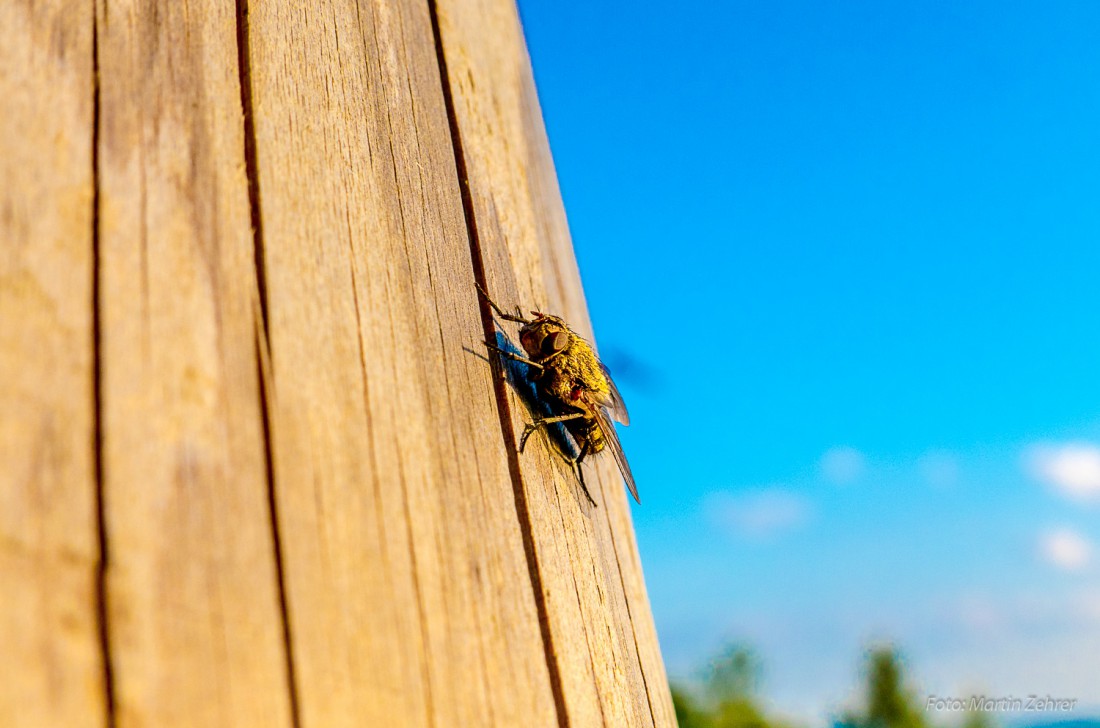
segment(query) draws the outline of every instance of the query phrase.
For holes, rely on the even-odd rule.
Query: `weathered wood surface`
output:
[[[290,704],[267,484],[256,340],[257,283],[251,230],[233,6],[211,0],[176,1],[100,0],[98,11],[99,128],[99,282],[103,496],[108,562],[105,596],[117,726],[290,725]]]
[[[96,580],[99,555],[96,508],[93,310],[93,222],[92,127],[94,112],[91,4],[76,9],[64,2],[0,3],[0,95],[5,109],[0,115],[0,652],[8,668],[0,684],[0,726],[101,726],[106,716],[96,603]]]
[[[8,106],[0,126],[0,545],[0,653],[20,668],[0,686],[0,724],[18,726],[671,725],[675,723],[647,602],[624,489],[610,458],[588,471],[598,510],[585,503],[567,469],[540,444],[518,458],[513,448],[524,410],[494,377],[480,344],[489,331],[473,282],[481,279],[502,302],[539,305],[591,332],[515,9],[510,0],[254,2],[91,1],[0,4],[0,87]]]

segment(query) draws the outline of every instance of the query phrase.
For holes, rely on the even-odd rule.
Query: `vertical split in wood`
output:
[[[493,376],[493,382],[502,436],[508,455],[509,472],[512,482],[517,518],[520,526],[533,596],[538,611],[540,632],[543,640],[543,650],[551,683],[559,725],[563,728],[569,725],[568,711],[563,690],[559,666],[555,657],[554,641],[532,532],[530,508],[519,462],[518,444],[511,425],[512,415],[505,382],[501,376]],[[462,142],[461,130],[455,112],[450,79],[440,31],[436,0],[428,0],[437,60],[450,130],[458,184],[462,200],[473,269],[477,285],[487,292],[489,288],[481,252],[481,246]],[[486,301],[479,299],[483,331],[486,342],[494,341],[495,329],[492,310]]]
[[[263,220],[261,208],[252,89],[251,59],[249,41],[250,30],[248,18],[249,0],[236,0],[236,34],[238,69],[243,125],[244,155],[248,192],[254,256],[264,347],[268,346],[267,339],[268,309],[263,242]]]
[[[95,467],[95,503],[99,558],[96,571],[96,612],[102,660],[106,724],[109,728],[115,727],[115,702],[110,633],[107,580],[109,565],[109,549],[104,496],[103,433],[103,379],[101,355],[102,331],[100,289],[100,177],[99,162],[100,94],[98,29],[98,2],[91,13],[93,98],[93,117],[91,131],[91,171],[93,191],[91,236],[92,244],[92,288],[91,307],[93,334],[94,449]]]
[[[235,8],[213,0],[100,0],[97,38],[100,84],[98,151],[99,235],[100,397],[103,519],[110,556],[105,588],[115,716],[119,728],[143,725],[294,725],[269,504],[257,349],[257,288],[245,154]]]
[[[268,334],[268,311],[262,211],[261,206],[252,87],[251,58],[249,43],[248,0],[236,0],[236,38],[243,130],[245,171],[247,180],[257,299],[255,330],[259,403],[263,428],[264,454],[269,513],[284,650],[292,726],[300,728],[301,716],[287,598],[286,579],[274,468],[271,403],[274,396]]]
[[[257,322],[256,349],[258,370],[259,396],[263,427],[265,466],[268,488],[268,508],[272,533],[273,553],[276,568],[277,590],[280,611],[288,695],[290,706],[290,716],[292,728],[300,728],[301,723],[294,655],[287,601],[286,579],[279,526],[278,500],[276,495],[272,449],[271,420],[271,368],[266,329],[261,327],[262,322]]]

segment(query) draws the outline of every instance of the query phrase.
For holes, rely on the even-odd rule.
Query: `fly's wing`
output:
[[[611,418],[624,425],[630,425],[630,419],[624,401],[613,380],[607,367],[601,362],[600,367],[608,384],[610,391],[609,399],[603,404]]]
[[[613,454],[619,469],[633,498],[640,504],[640,500],[634,479],[616,432],[615,426],[605,408],[598,406],[591,408],[603,433],[606,446]]]

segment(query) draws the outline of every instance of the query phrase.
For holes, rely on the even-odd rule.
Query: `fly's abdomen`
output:
[[[590,424],[589,447],[590,451],[594,453],[599,453],[605,448],[605,439],[602,430],[599,425],[595,420],[585,420]]]
[[[579,447],[583,447],[585,442],[588,442],[588,453],[597,453],[603,450],[605,446],[605,437],[597,421],[591,415],[580,419],[565,421],[568,429]]]

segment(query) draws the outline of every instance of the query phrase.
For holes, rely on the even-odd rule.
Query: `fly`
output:
[[[514,315],[504,312],[479,285],[481,295],[501,319],[521,324],[519,336],[526,357],[486,342],[486,346],[501,356],[527,365],[531,379],[541,399],[549,405],[550,416],[536,416],[525,426],[518,449],[522,453],[530,436],[550,424],[562,423],[580,449],[575,457],[567,458],[589,502],[596,505],[585,484],[581,464],[588,455],[610,449],[632,497],[640,504],[637,488],[612,420],[628,425],[629,417],[624,402],[607,369],[600,361],[590,344],[570,329],[562,318],[535,311],[531,312],[533,318],[524,317],[518,306]]]

